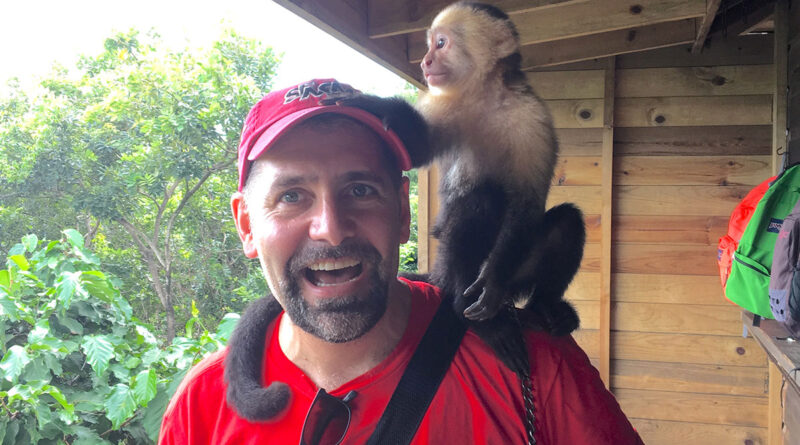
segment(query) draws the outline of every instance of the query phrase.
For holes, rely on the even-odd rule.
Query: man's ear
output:
[[[409,193],[410,181],[408,177],[404,176],[401,179],[401,185],[399,193],[400,197],[401,236],[400,243],[403,244],[409,241],[410,235],[410,221],[411,217],[410,212]]]
[[[253,237],[252,229],[249,212],[243,194],[237,191],[231,196],[231,205],[234,222],[243,247],[244,254],[249,258],[257,258],[257,253],[256,246]]]

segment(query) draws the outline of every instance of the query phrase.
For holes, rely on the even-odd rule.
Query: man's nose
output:
[[[309,233],[310,240],[325,241],[333,246],[337,246],[345,239],[354,235],[354,223],[352,217],[331,199],[323,199],[318,206],[310,226]]]

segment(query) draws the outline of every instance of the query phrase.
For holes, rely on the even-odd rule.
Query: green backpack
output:
[[[769,286],[774,247],[784,219],[789,214],[800,197],[800,165],[795,165],[784,171],[769,188],[759,202],[739,242],[731,263],[731,271],[725,286],[725,294],[728,299],[745,309],[764,318],[773,318],[769,298]]]

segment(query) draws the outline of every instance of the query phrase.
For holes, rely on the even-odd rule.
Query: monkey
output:
[[[566,335],[579,327],[578,314],[562,297],[580,265],[586,234],[581,211],[569,202],[544,211],[559,149],[550,112],[534,92],[521,69],[518,34],[508,15],[492,5],[457,1],[437,14],[427,34],[428,51],[420,64],[429,92],[421,92],[415,108],[400,98],[384,99],[362,94],[330,99],[341,105],[360,107],[380,117],[387,128],[392,128],[406,145],[414,167],[426,165],[435,160],[441,171],[440,187],[441,207],[432,233],[439,241],[436,261],[428,278],[453,300],[453,306],[512,369],[526,368],[527,361],[518,358],[524,345],[513,329],[518,313],[511,310],[512,303],[522,306],[526,322],[558,335]]]
[[[349,93],[326,99],[324,103],[358,107],[376,115],[401,138],[415,168],[437,162],[441,172],[441,206],[432,234],[439,240],[437,259],[429,275],[415,276],[438,286],[445,298],[509,368],[524,377],[530,369],[521,327],[540,328],[556,335],[566,335],[579,327],[578,314],[562,297],[580,265],[585,241],[585,228],[580,210],[568,203],[544,211],[557,156],[558,147],[551,116],[543,102],[536,95],[522,72],[518,33],[507,15],[494,6],[459,1],[439,12],[427,34],[429,49],[420,66],[429,88],[414,107],[402,99]],[[287,385],[277,382],[261,388],[261,362],[263,358],[263,340],[268,325],[282,309],[270,295],[250,305],[230,339],[225,375],[228,386],[228,400],[244,417],[254,421],[272,418],[285,407],[289,397]]]

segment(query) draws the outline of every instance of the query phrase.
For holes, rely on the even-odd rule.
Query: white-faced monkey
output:
[[[440,241],[437,259],[429,279],[453,299],[455,310],[468,318],[475,329],[514,370],[526,367],[528,358],[516,362],[524,347],[513,327],[516,314],[510,307],[515,300],[537,324],[559,336],[576,330],[580,321],[574,309],[562,298],[581,261],[586,232],[580,210],[567,203],[544,212],[557,155],[557,142],[550,114],[542,101],[536,96],[522,72],[518,33],[507,15],[495,7],[483,4],[458,2],[439,12],[428,32],[428,51],[420,65],[430,91],[421,96],[415,110],[401,99],[382,99],[364,95],[342,99],[339,103],[363,108],[377,115],[405,141],[415,167],[436,160],[441,172],[441,208],[433,233]]]

